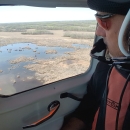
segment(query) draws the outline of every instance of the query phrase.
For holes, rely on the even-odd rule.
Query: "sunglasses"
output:
[[[109,14],[101,15],[97,13],[96,12],[95,16],[99,26],[100,26],[107,30],[109,29],[108,26],[107,21],[108,23],[108,18],[110,18],[116,14]]]

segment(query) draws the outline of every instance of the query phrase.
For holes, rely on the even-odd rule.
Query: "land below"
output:
[[[81,30],[79,31],[71,30],[67,31],[61,30],[50,30],[45,33],[39,34],[39,32],[35,35],[36,30],[34,29],[26,29],[26,32],[19,32],[13,31],[15,32],[10,32],[4,31],[6,32],[0,32],[0,52],[1,54],[3,50],[1,48],[4,46],[10,45],[15,46],[16,43],[31,43],[36,45],[39,47],[43,46],[52,47],[72,48],[75,51],[69,52],[65,52],[64,55],[59,56],[52,58],[47,59],[41,58],[37,58],[36,55],[40,52],[38,52],[37,48],[36,48],[32,50],[35,54],[35,56],[29,56],[28,57],[20,55],[16,58],[12,60],[9,60],[9,62],[12,66],[16,66],[18,64],[30,61],[31,62],[23,66],[25,69],[34,72],[35,78],[39,81],[41,85],[46,84],[53,82],[70,77],[83,73],[88,69],[90,62],[90,58],[89,54],[91,49],[93,45],[94,33],[94,31],[88,31],[86,32]],[[11,87],[14,88],[14,84],[18,83],[17,82],[17,78],[20,79],[20,77],[24,84],[26,81],[22,79],[20,73],[16,74],[15,74],[14,78],[10,78],[9,82]],[[7,92],[7,87],[4,88],[6,89],[0,89],[1,93],[8,94],[16,93],[16,89],[11,89]],[[58,54],[56,50],[52,49],[48,49],[50,50],[46,50],[45,55],[52,54]],[[19,45],[19,54],[22,50],[27,49],[29,50],[33,48],[28,46],[23,48],[22,49]],[[0,74],[3,74],[4,72],[2,68],[0,68]],[[80,47],[80,45],[86,45],[89,47],[82,48],[84,47]],[[32,77],[27,77],[28,80],[33,79],[33,75]],[[72,45],[77,44],[79,45],[78,47]],[[11,54],[11,50],[9,47],[8,50]],[[7,83],[2,83],[6,86],[9,86],[4,84],[6,84]]]

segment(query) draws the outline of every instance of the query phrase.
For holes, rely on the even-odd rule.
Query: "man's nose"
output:
[[[97,25],[96,32],[95,31],[96,35],[104,37],[106,37],[106,32],[105,31],[101,26]]]

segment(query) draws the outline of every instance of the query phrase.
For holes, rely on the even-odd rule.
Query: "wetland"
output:
[[[67,22],[50,22],[30,23],[26,23],[0,24],[0,83],[1,81],[0,90],[0,94],[7,95],[15,94],[16,93],[30,89],[47,84],[83,73],[85,72],[89,66],[91,57],[90,59],[89,53],[93,45],[94,33],[96,26],[96,21],[69,21]]]

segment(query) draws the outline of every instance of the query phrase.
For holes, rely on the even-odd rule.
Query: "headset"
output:
[[[124,20],[120,29],[119,35],[118,38],[118,44],[119,48],[122,53],[123,55],[124,53],[124,57],[114,58],[112,58],[113,62],[116,64],[130,64],[130,10],[129,10]]]

